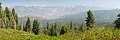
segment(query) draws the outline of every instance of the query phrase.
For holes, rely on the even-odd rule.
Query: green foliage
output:
[[[18,26],[18,15],[16,13],[14,7],[12,10],[12,21],[14,22],[12,22],[14,26],[12,27],[15,29],[20,29]]]
[[[116,17],[118,17],[115,22],[115,24],[116,26],[114,27],[119,29],[120,27],[120,14],[118,14],[118,16]]]
[[[101,29],[97,28],[98,29],[91,28],[90,30],[86,30],[83,32],[76,31],[68,32],[63,35],[59,36],[48,36],[43,34],[35,35],[27,33],[22,31],[10,29],[1,29],[0,27],[0,35],[1,33],[0,38],[2,40],[118,40],[120,37],[120,30],[119,29],[105,28],[102,29],[100,28]]]
[[[31,27],[30,18],[28,16],[25,28],[25,31],[30,33],[31,31]]]
[[[36,35],[38,35],[40,30],[39,26],[40,28],[40,22],[39,24],[38,20],[34,20],[33,25],[32,32]]]
[[[85,30],[84,27],[84,23],[82,23],[78,30],[82,32]]]
[[[13,15],[16,22],[17,25],[18,23],[18,15],[16,13],[14,7],[12,10],[12,15]]]
[[[2,11],[2,7],[0,2],[0,27],[2,27],[2,13],[3,15]]]
[[[60,33],[60,35],[62,35],[67,32],[68,32],[68,27],[64,25],[65,26],[62,26]]]
[[[7,23],[7,28],[12,28],[12,22],[13,24],[12,20],[13,22],[12,15],[12,14],[8,7],[5,7],[5,11],[7,19],[6,22],[7,20],[6,25]]]
[[[87,16],[85,22],[86,20],[86,26],[89,28],[87,29],[94,27],[95,23],[94,14],[93,16],[92,11],[89,10],[87,13]]]
[[[47,29],[50,29],[50,25],[48,21],[47,23],[47,27],[46,25]]]
[[[2,10],[1,2],[0,4],[0,26],[1,28],[5,27],[6,19],[6,13],[5,15],[3,8]]]
[[[52,25],[51,29],[50,30],[50,36],[57,36],[57,32],[56,27]],[[56,23],[55,22],[55,24],[56,24]]]
[[[73,24],[71,20],[70,25],[70,29],[73,29]]]
[[[1,4],[2,4],[0,1],[0,8],[2,8]]]
[[[12,18],[12,14],[8,7],[5,7],[5,12],[7,17],[11,22]]]
[[[86,21],[86,25],[89,29],[90,30],[85,30],[84,27],[85,27],[83,22],[77,31],[77,27],[73,27],[73,25],[72,20],[69,25],[69,26],[64,25],[63,27],[62,25],[62,28],[58,26],[60,25],[57,24],[57,22],[51,27],[49,23],[47,21],[47,24],[45,28],[45,29],[42,29],[41,27],[41,29],[45,31],[43,32],[46,32],[48,35],[41,34],[39,34],[40,32],[40,28],[39,29],[40,25],[41,24],[37,21],[39,20],[34,20],[33,24],[33,28],[31,28],[31,24],[29,16],[27,20],[25,27],[24,25],[19,25],[22,26],[23,26],[23,30],[24,31],[19,31],[21,30],[6,29],[3,28],[3,29],[0,28],[0,35],[1,33],[0,38],[2,40],[118,40],[120,37],[120,28],[119,30],[120,26],[120,14],[118,14],[118,18],[119,17],[115,22],[116,26],[114,27],[119,29],[108,28],[110,27],[106,28],[102,27],[104,28],[97,26],[95,26],[95,22],[94,15],[93,16],[92,11],[89,10],[87,13]],[[18,24],[18,16],[15,11],[15,9],[12,9],[12,14],[8,7],[6,7],[4,11],[2,8],[1,3],[0,4],[0,27],[5,27],[7,28],[11,27],[15,29],[16,29],[16,27]],[[70,32],[68,27],[70,27],[70,29],[74,29],[73,28],[76,30],[70,30]],[[30,34],[28,34],[31,33],[31,31],[36,35]],[[60,35],[58,37],[58,33],[59,31]],[[29,32],[30,33],[26,33],[27,32]],[[27,31],[25,32],[22,32],[25,31]],[[47,36],[49,35],[50,35],[51,36]],[[59,29],[61,28],[61,30]]]
[[[48,22],[47,21],[46,27],[45,34],[50,35],[52,33],[50,32],[51,26],[49,22]]]

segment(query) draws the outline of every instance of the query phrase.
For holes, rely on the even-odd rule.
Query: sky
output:
[[[93,6],[100,7],[113,8],[120,8],[120,0],[0,0],[0,2],[1,2],[3,6],[20,6],[33,5],[31,6],[38,5],[49,5],[60,6],[64,6],[73,5],[71,6],[82,5]]]

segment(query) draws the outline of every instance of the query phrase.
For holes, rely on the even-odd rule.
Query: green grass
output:
[[[102,30],[96,29],[85,30],[84,32],[74,31],[63,34],[65,35],[55,36],[50,36],[42,34],[36,35],[25,32],[19,30],[7,29],[1,29],[0,27],[0,40],[110,40],[115,39],[113,40],[118,39],[120,38],[120,30],[115,30],[110,28],[106,28]]]

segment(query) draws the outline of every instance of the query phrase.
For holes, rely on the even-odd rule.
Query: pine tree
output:
[[[6,19],[6,13],[5,15],[4,10],[0,11],[2,12],[2,27],[3,29],[6,25],[5,26],[6,21],[7,17]]]
[[[73,29],[73,24],[71,20],[70,25],[70,29]]]
[[[5,15],[3,8],[2,10],[1,2],[0,5],[0,27],[3,27],[1,28],[5,27],[5,25],[6,13]]]
[[[2,7],[0,2],[0,20],[2,17]]]
[[[55,22],[54,26],[53,24],[50,30],[50,36],[57,36],[57,22]]]
[[[89,10],[87,13],[86,22],[87,29],[92,28],[94,27],[95,23],[94,14],[93,16],[92,11]]]
[[[0,1],[0,8],[2,8],[1,4],[2,4]]]
[[[7,27],[6,25],[7,29],[8,27],[12,28],[12,14],[8,7],[5,7],[5,11],[7,19],[6,18],[6,23]]]
[[[39,24],[38,20],[34,20],[33,25],[32,32],[36,35],[38,35],[40,30],[39,26],[40,28],[40,22]]]
[[[84,24],[83,22],[78,30],[83,32],[84,30]]]
[[[13,7],[12,12],[12,18],[13,28],[16,30],[18,22],[18,17],[16,20],[17,15],[16,17],[17,13],[16,15],[15,11]]]
[[[0,2],[0,27],[2,27],[2,7]]]
[[[57,22],[55,22],[54,27],[56,30],[57,28]]]
[[[25,31],[30,33],[31,31],[31,27],[30,18],[28,16],[25,28]],[[26,31],[26,29],[27,29],[27,30]]]
[[[57,36],[57,33],[55,28],[52,24],[52,26],[50,30],[50,36]]]
[[[119,29],[120,27],[120,14],[118,14],[118,16],[116,17],[118,17],[115,22],[115,28]]]
[[[5,27],[6,29],[9,28],[10,23],[8,18],[6,18],[5,26],[7,27]]]
[[[51,29],[50,24],[48,21],[47,24],[46,29],[47,27],[46,31],[45,35],[46,34],[50,35],[50,27]]]
[[[12,14],[15,18],[16,24],[18,24],[18,15],[16,13],[14,7],[12,10]]]
[[[50,29],[50,25],[48,21],[47,23],[47,27],[46,25],[47,29]]]
[[[63,25],[65,26],[62,26],[60,33],[60,35],[61,35],[65,33],[69,31],[68,30],[67,26]]]
[[[12,18],[12,14],[8,7],[5,7],[5,12],[7,17],[11,22]]]
[[[54,36],[57,36],[57,22],[55,22],[54,27]]]

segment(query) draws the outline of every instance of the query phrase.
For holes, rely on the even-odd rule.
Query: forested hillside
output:
[[[4,8],[2,7],[2,3],[0,3],[0,33],[1,35],[0,35],[0,38],[1,40],[119,40],[120,39],[120,29],[119,28],[120,28],[120,14],[118,14],[116,15],[114,14],[115,16],[113,16],[115,19],[109,19],[109,18],[111,18],[112,15],[103,15],[103,16],[109,16],[109,18],[108,18],[109,20],[106,21],[109,21],[109,20],[115,20],[113,21],[113,24],[110,24],[115,26],[110,27],[110,26],[105,26],[105,25],[98,25],[98,24],[96,24],[97,21],[96,20],[101,19],[101,20],[105,20],[103,18],[99,18],[102,17],[102,16],[100,16],[100,13],[98,17],[97,18],[95,13],[96,13],[96,11],[94,12],[94,11],[88,10],[88,11],[86,11],[86,13],[84,13],[86,15],[86,17],[85,16],[78,17],[82,19],[82,17],[85,17],[85,19],[84,20],[79,20],[79,21],[83,21],[79,23],[79,22],[76,23],[76,22],[73,22],[79,19],[78,19],[75,20],[73,19],[72,21],[71,18],[70,19],[71,21],[69,21],[69,23],[59,23],[60,21],[58,22],[58,21],[53,20],[54,22],[46,21],[45,23],[47,24],[43,25],[41,24],[41,21],[37,17],[34,17],[34,19],[32,19],[32,21],[31,21],[31,17],[30,17],[29,16],[26,18],[26,21],[23,21],[23,18],[19,18],[18,15],[16,11],[13,7],[12,10],[11,9],[9,9],[9,7],[6,7]],[[104,13],[104,11],[101,12]],[[115,18],[115,16],[118,16]],[[21,19],[20,21],[19,19]],[[76,24],[77,26],[75,26]],[[111,11],[110,11],[111,14]],[[108,13],[109,14],[109,12]],[[113,12],[114,13],[114,12]],[[105,18],[106,19],[106,18]]]

